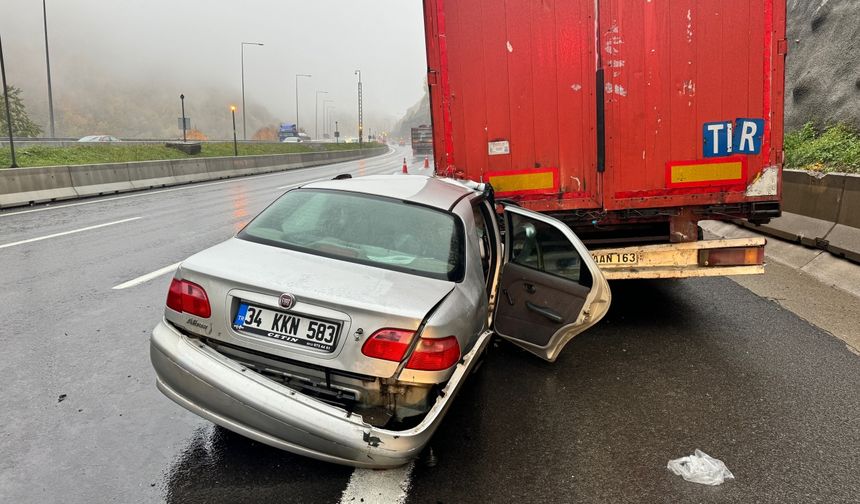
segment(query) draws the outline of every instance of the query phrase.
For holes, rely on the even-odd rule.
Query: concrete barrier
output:
[[[18,206],[79,197],[72,184],[69,167],[62,166],[60,167],[42,167],[7,169],[0,170],[0,207]]]
[[[844,175],[844,191],[836,224],[827,236],[827,250],[832,253],[860,263],[860,175]]]
[[[207,181],[212,179],[212,177],[207,169],[207,162],[212,162],[205,158],[189,159],[170,160],[169,162],[175,182],[178,184]]]
[[[145,161],[143,162],[133,163],[129,169],[131,174],[132,169],[135,176],[130,178],[132,187],[137,190],[142,189],[148,189],[168,186],[177,184],[170,163],[165,161]]]
[[[130,191],[272,172],[352,160],[380,155],[388,151],[386,146],[371,149],[340,151],[327,151],[255,156],[206,158],[89,165],[4,169],[0,169],[0,208],[19,206],[65,199]]]
[[[759,225],[743,221],[737,223],[760,232],[811,247],[823,249],[835,255],[860,263],[860,176],[837,173],[822,174],[795,170],[783,170],[783,215],[767,224]]]
[[[72,185],[79,196],[94,196],[129,191],[134,189],[129,176],[129,168],[127,162],[117,164],[107,164],[91,165],[69,166]]]

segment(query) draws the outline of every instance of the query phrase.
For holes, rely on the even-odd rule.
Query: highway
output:
[[[284,453],[218,428],[176,405],[156,391],[147,338],[162,312],[172,269],[186,257],[227,238],[289,187],[347,172],[357,175],[399,172],[404,150],[397,149],[377,158],[329,166],[0,212],[0,300],[5,322],[0,328],[0,405],[0,502],[176,502],[416,503],[497,502],[856,502],[860,491],[860,358],[835,337],[727,278],[612,283],[613,307],[602,323],[570,343],[555,364],[544,363],[502,341],[494,342],[482,367],[466,384],[431,443],[432,451],[408,467],[389,471],[359,471]],[[667,460],[691,454],[696,447],[726,463],[736,479],[714,488],[688,483],[666,471]],[[421,174],[420,163],[413,163],[409,172]]]

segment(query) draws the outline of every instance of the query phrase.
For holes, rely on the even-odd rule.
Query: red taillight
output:
[[[753,265],[760,265],[764,263],[764,247],[758,246],[754,247],[741,247],[729,248],[703,249],[699,251],[699,264],[702,266],[730,266]]]
[[[458,341],[453,335],[448,337],[436,339],[425,338],[421,338],[418,344],[412,354],[406,366],[408,369],[434,371],[447,369],[456,363],[460,357],[460,349]]]
[[[362,348],[362,353],[369,357],[398,362],[403,359],[403,357],[408,348],[414,334],[413,331],[386,328],[377,331],[367,339]]]
[[[173,310],[190,314],[204,318],[209,318],[211,315],[211,310],[208,298],[204,289],[198,285],[184,280],[174,278],[171,283],[168,294],[166,305]]]

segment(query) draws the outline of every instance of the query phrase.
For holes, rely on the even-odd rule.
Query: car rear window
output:
[[[238,234],[238,238],[265,244],[348,261],[434,278],[453,281],[462,281],[464,269],[464,242],[462,224],[454,215],[440,210],[398,200],[343,191],[298,189],[287,193],[273,203]]]

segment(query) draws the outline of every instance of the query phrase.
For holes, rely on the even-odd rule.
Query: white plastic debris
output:
[[[708,485],[720,485],[727,479],[734,479],[733,475],[722,461],[714,458],[697,449],[696,449],[693,455],[671,460],[668,463],[667,468],[677,475],[681,476],[687,481]]]

